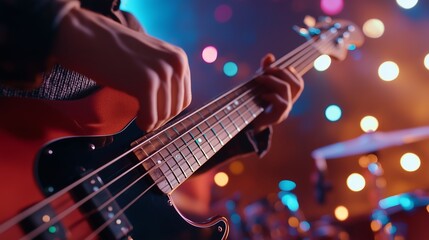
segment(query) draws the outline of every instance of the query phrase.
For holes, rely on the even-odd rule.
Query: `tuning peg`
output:
[[[313,27],[309,27],[308,29],[303,27],[300,27],[295,25],[294,27],[293,25],[293,30],[294,30],[300,35],[306,38],[306,39],[310,39],[312,37],[320,34],[321,32],[321,30],[317,28]]]
[[[296,32],[300,35],[306,38],[306,39],[310,39],[311,37],[311,35],[308,29],[306,28],[300,27],[296,25],[294,27],[293,25],[293,30]]]
[[[304,22],[305,25],[309,28],[315,27],[316,23],[316,19],[313,17],[309,15],[306,15],[303,22]]]
[[[322,16],[320,17],[319,18],[319,22],[330,23],[332,22],[332,18],[328,16]]]

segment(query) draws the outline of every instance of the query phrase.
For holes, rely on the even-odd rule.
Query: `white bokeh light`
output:
[[[424,61],[424,66],[427,67],[425,68],[429,70],[429,53],[425,56]]]
[[[405,9],[410,9],[414,7],[418,2],[418,0],[396,0],[397,4],[401,7]]]
[[[347,179],[347,185],[349,189],[355,192],[359,192],[360,191],[365,187],[366,183],[366,182],[363,176],[357,173],[351,173]]]
[[[396,79],[398,77],[399,73],[399,68],[397,64],[395,62],[391,61],[386,61],[379,66],[378,70],[378,74],[381,79],[385,81],[392,81]]]
[[[379,123],[377,119],[375,117],[371,116],[366,116],[361,120],[360,125],[361,129],[365,132],[373,132],[377,130],[379,125]]]
[[[381,37],[384,33],[385,29],[384,25],[382,21],[378,19],[368,19],[364,24],[362,28],[363,31],[366,36],[372,38],[377,38]]]
[[[324,54],[324,55],[319,56],[314,62],[314,68],[318,71],[324,71],[328,69],[331,64],[331,58],[327,55]]]
[[[406,153],[401,157],[400,162],[401,167],[406,171],[411,172],[413,172],[419,169],[421,163],[420,159],[416,154],[412,153]]]

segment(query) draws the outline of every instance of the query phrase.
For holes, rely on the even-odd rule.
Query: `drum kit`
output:
[[[325,182],[328,166],[327,161],[333,159],[358,155],[363,156],[376,153],[383,149],[401,146],[424,140],[429,138],[429,126],[412,128],[388,132],[373,132],[365,133],[356,138],[315,149],[312,154],[317,169],[318,175],[316,184],[316,193],[318,202],[322,203],[325,202],[325,196],[327,191],[331,186]],[[382,194],[378,194],[377,206],[373,205],[373,211],[369,220],[380,225],[379,229],[372,229],[376,239],[396,239],[402,233],[399,231],[386,231],[392,229],[393,223],[390,221],[389,216],[399,211],[406,210],[403,202],[411,202],[414,207],[425,206],[429,205],[429,197],[421,191],[417,191],[399,194],[395,196],[384,197]],[[307,232],[299,231],[295,233],[294,237],[290,235],[284,239],[348,239],[347,233],[334,224],[332,219],[328,221],[323,218],[311,224],[311,229]],[[263,223],[262,219],[269,219],[266,212],[271,212],[271,218],[278,215],[278,211],[260,211],[268,208],[269,204],[265,201],[259,201],[246,207],[247,211],[244,216],[248,223],[253,223],[249,228],[248,239],[283,239],[284,238],[262,237],[261,236],[254,238],[251,230],[260,229],[255,227],[256,223]],[[285,207],[284,211],[288,218],[295,217],[293,212],[289,211]],[[373,180],[381,176],[380,172],[372,172],[373,176]],[[345,234],[346,238],[341,238],[339,234]],[[283,222],[288,221],[282,216]],[[373,189],[373,191],[380,191],[380,189]],[[268,237],[270,231],[266,230]],[[383,203],[391,203],[384,206]],[[269,228],[268,220],[266,224]],[[310,237],[308,232],[312,232]],[[393,203],[397,200],[397,204]],[[274,228],[273,232],[277,232]],[[301,212],[301,219],[303,217]]]

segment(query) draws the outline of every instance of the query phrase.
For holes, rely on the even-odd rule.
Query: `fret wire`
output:
[[[241,104],[238,108],[234,109],[235,111],[239,109],[240,107],[244,107],[252,112],[251,108],[249,108],[248,104],[252,104],[252,107],[257,109],[256,110],[257,112],[259,108],[260,110],[258,111],[262,111],[262,107],[261,109],[254,101],[251,101],[254,99],[251,99],[246,103]],[[186,144],[186,141],[182,138],[184,137],[180,137],[182,140],[184,144],[189,151],[189,156],[193,155],[196,160],[197,160],[201,159],[195,154],[190,146]],[[167,175],[166,180],[167,178],[167,182],[171,187],[171,191],[175,187],[170,178],[169,180]],[[223,119],[220,119],[215,116],[217,119],[219,125],[222,124],[222,120],[227,120],[227,118]],[[201,123],[209,124],[205,121],[200,122],[196,127],[198,127],[203,124]],[[227,124],[226,128],[224,124],[225,129],[227,129],[232,126],[230,125],[234,122],[231,121],[231,124]],[[198,144],[196,144],[195,137],[193,137],[194,143],[190,144],[190,145],[194,144],[198,146]],[[179,133],[176,128],[173,128],[174,132]],[[173,141],[173,144],[179,141],[178,139],[177,139]],[[200,153],[202,158],[203,157],[200,150],[197,154]],[[179,149],[175,144],[175,146],[180,152],[180,147]],[[206,132],[210,132],[210,130],[214,130],[211,127],[209,131]],[[221,139],[219,137],[219,143],[221,143]],[[177,185],[181,184],[179,183],[181,182],[177,181]],[[200,128],[196,130],[200,131],[202,133]],[[187,130],[186,126],[184,126],[185,128],[183,129]],[[226,139],[227,142],[231,139]],[[188,155],[185,155],[185,160],[187,156]],[[227,135],[224,136],[227,137]],[[167,164],[168,166],[168,161]]]
[[[177,169],[180,172],[175,174],[178,178],[180,182],[180,176],[183,176],[185,181],[188,177],[185,172],[184,169],[180,166],[182,165],[178,164],[176,160],[172,154],[167,150],[166,153],[164,150],[164,154],[165,153],[168,155],[166,156],[162,154],[163,151],[160,151],[160,155],[164,158],[167,163],[173,171],[175,173]],[[166,149],[168,149],[167,147]]]
[[[226,128],[224,126],[222,122],[221,123],[216,115],[215,117],[216,119],[219,123],[222,128],[223,130],[224,128],[224,130],[227,134],[228,137],[231,138],[233,137],[231,135]]]
[[[187,145],[185,139],[182,137],[187,135],[186,134],[181,137],[179,137],[183,142],[186,147],[193,156],[194,158],[197,162],[199,166],[201,166],[201,162],[198,160],[200,159],[197,155],[198,153],[202,155],[200,156],[203,157],[200,150],[196,155],[189,145]],[[173,131],[179,135],[177,136],[180,136],[180,132],[176,127],[180,126],[180,124],[184,127],[183,130],[188,132],[193,129],[188,130],[187,126],[182,122],[181,121],[179,125],[172,126]],[[220,120],[216,114],[213,114],[214,117],[219,121],[219,125],[226,130],[226,133],[228,133],[228,137],[232,136],[231,135],[231,133],[227,130],[230,126],[225,127],[225,126]],[[248,89],[244,95],[248,94],[249,92],[249,90]],[[219,110],[218,109],[217,113],[221,113],[223,111]],[[252,99],[245,101],[248,102],[249,102],[253,100],[253,97]],[[224,142],[220,139],[222,138],[219,138],[219,142]],[[242,104],[247,108],[246,104]],[[229,141],[231,139],[226,139],[226,141]],[[212,130],[214,129],[210,128],[211,131],[214,131]],[[215,135],[218,137],[219,137],[217,134]],[[194,150],[198,148],[198,147],[194,149]],[[226,120],[226,117],[225,119],[222,120]],[[167,183],[171,184],[170,182]],[[177,141],[172,141],[175,142]],[[159,151],[162,149],[158,150]]]
[[[184,175],[185,179],[188,178],[188,177],[185,170],[183,169],[182,164],[181,164],[178,162],[180,159],[179,160],[173,155],[168,146],[171,144],[162,142],[162,140],[158,138],[163,144],[167,146],[165,149],[167,152],[169,156],[165,157],[164,155],[163,157],[168,160],[165,160],[168,162],[170,156],[175,163]],[[162,151],[160,151],[160,155],[162,156]],[[187,166],[186,163],[185,166]]]
[[[180,148],[185,145],[183,141],[180,141],[177,139],[173,141],[172,144],[176,150],[176,151],[180,153],[185,161],[188,165],[190,169],[194,172],[196,171],[193,167],[192,163],[191,164],[187,157],[181,152],[184,150]],[[199,164],[195,161],[196,160],[195,156],[194,156],[189,159],[194,159],[194,160],[193,162]],[[184,144],[182,145],[177,146],[180,142]]]
[[[214,130],[212,129],[208,123],[209,118],[208,120],[202,121],[198,127],[198,128],[203,135],[206,140],[210,145],[215,153],[216,152],[219,150],[216,150],[211,142],[216,140],[223,145],[220,141],[216,135]],[[203,124],[207,125],[206,126],[202,131],[199,127],[199,126],[204,125]],[[213,134],[213,137],[210,137],[209,135],[210,133]]]
[[[201,165],[201,164],[198,158],[197,158],[192,150],[192,148],[191,150],[187,143],[183,138],[184,137],[179,137],[183,142],[185,146],[189,149],[190,153],[191,153],[198,164],[200,167]],[[182,124],[183,126],[183,123]]]
[[[245,125],[248,125],[249,123],[243,116],[239,109],[236,110],[240,118],[244,121]]]
[[[169,168],[168,164],[162,164],[162,162],[161,160],[157,160],[155,159],[156,155],[160,155],[157,153],[152,157],[156,162],[157,165],[159,165],[159,168],[165,177],[171,188],[172,189],[174,188],[172,180],[169,179],[169,176],[173,176],[173,180],[176,180],[179,185],[179,182],[171,171],[170,166]],[[168,172],[168,175],[166,175],[166,172]],[[170,169],[170,171],[167,170]]]
[[[231,113],[230,115],[229,113],[228,118],[236,129],[238,133],[240,131],[241,131],[239,127],[238,127],[235,122],[231,117]]]
[[[240,119],[240,118],[239,114],[238,114],[236,109],[233,109],[235,110],[231,112],[229,116],[230,116],[230,120],[233,122],[239,132],[240,130],[241,132],[240,128],[241,130],[241,127],[237,125],[237,123]]]
[[[206,134],[203,133],[199,127],[196,128],[202,133],[202,135],[207,143],[208,143],[212,150],[214,154],[218,151],[213,147],[213,146],[210,141],[207,137]]]
[[[158,165],[152,157],[150,158],[148,154],[144,148],[141,147],[137,150],[141,150],[139,151],[142,152],[146,155],[145,159],[149,158],[150,160],[151,161],[145,161],[141,163],[145,166],[146,170],[151,169],[153,169],[154,166],[158,166]],[[172,191],[173,187],[172,184],[168,179],[168,177],[164,171],[159,167],[158,167],[157,171],[151,171],[150,174],[153,178],[157,178],[158,176],[158,179],[163,176],[167,181],[168,185]],[[153,164],[148,164],[151,163]],[[150,142],[149,140],[148,142]]]
[[[194,135],[193,136],[192,132],[193,131],[189,132],[190,135],[199,149],[202,151],[206,159],[208,160],[209,158],[208,156],[200,144],[202,140],[201,139],[201,138],[196,139]]]
[[[204,139],[204,133],[200,128],[200,127],[204,121],[202,121],[202,122],[196,125],[194,129],[190,131],[194,139],[194,140],[201,149],[202,146],[202,151],[204,152],[208,159],[213,155],[216,153],[210,146],[207,146],[211,143],[207,142],[209,144],[207,145],[202,139],[203,137]],[[213,154],[209,153],[212,152],[213,152]]]
[[[247,109],[251,114],[255,119],[257,115],[246,105],[245,106]]]
[[[161,161],[160,159],[161,163],[163,159],[163,161],[168,164],[166,164],[171,171],[173,175],[179,184],[181,183],[180,178],[180,174],[178,175],[177,176],[176,169],[179,169],[173,165],[173,167],[168,161],[168,159],[162,155],[162,151],[165,149],[161,149],[157,154],[160,156],[162,160]],[[154,145],[153,141],[148,141],[148,143],[152,145],[155,149],[156,148],[158,147]],[[161,141],[158,141],[162,144],[163,147],[164,145],[165,144]],[[165,179],[168,179],[168,175],[167,178]],[[155,139],[156,138],[152,139],[155,140]]]
[[[186,173],[186,168],[185,171],[183,168],[181,162],[185,161],[186,163],[187,164],[183,164],[188,167],[187,169],[189,169],[191,167],[184,157],[178,159],[176,156],[179,156],[174,153],[175,151],[176,150],[170,151],[169,146],[172,144],[164,142],[160,139],[158,138],[163,144],[167,146],[165,149],[166,149],[168,153],[176,163],[178,166],[182,171],[186,179],[188,177]],[[195,172],[192,169],[190,170],[193,172]],[[184,161],[179,161],[182,159]],[[168,136],[168,135],[166,136],[170,139]]]
[[[177,180],[178,180],[178,184],[180,184],[182,182],[187,179],[187,178],[183,171],[180,167],[174,160],[173,158],[169,158],[168,153],[167,156],[164,155],[160,152],[159,154],[165,159],[165,163],[169,166],[170,170],[172,171],[174,176],[176,176]],[[183,181],[181,179],[183,176]]]
[[[180,148],[177,148],[176,144],[173,143],[175,142],[169,142],[171,143],[167,143],[167,147],[166,148],[175,161],[179,164],[179,168],[180,167],[183,169],[181,166],[185,165],[185,172],[186,172],[188,168],[191,172],[189,173],[191,174],[196,171],[192,168],[192,165],[188,162],[186,158],[179,149]],[[185,162],[185,164],[182,163]],[[186,177],[186,174],[185,175]]]
[[[190,152],[193,157],[194,161],[195,159],[194,163],[197,163],[197,166],[200,167],[201,165],[198,159],[190,148],[183,139],[182,137],[177,137],[179,138],[177,139],[181,139],[183,144],[184,145],[181,145],[177,146],[178,142],[181,142],[176,139],[173,143],[180,152],[185,150],[183,150],[179,149],[183,146]],[[180,135],[176,128],[174,127],[173,126],[173,130],[180,136]],[[192,163],[191,166],[192,168]]]

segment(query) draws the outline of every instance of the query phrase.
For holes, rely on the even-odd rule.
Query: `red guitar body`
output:
[[[62,189],[121,154],[130,146],[131,142],[144,135],[132,121],[137,112],[138,104],[135,99],[125,94],[108,88],[104,88],[83,99],[68,101],[56,101],[15,98],[0,98],[0,108],[2,112],[0,119],[0,188],[2,192],[0,202],[0,239],[24,239],[28,238],[47,239],[84,239],[104,223],[103,219],[93,220],[84,207],[94,210],[91,206],[81,206],[60,219],[57,223],[53,222],[50,228],[39,230],[41,225],[53,220],[89,194],[83,190],[77,193],[66,193],[56,200],[48,203],[50,210],[35,211],[31,216],[17,217],[27,209],[58,193]],[[135,195],[123,200],[116,200],[109,204],[109,212],[114,207],[115,220],[109,230],[101,231],[96,238],[107,239],[119,239],[131,236],[137,239],[218,239],[225,238],[228,232],[226,220],[222,218],[202,224],[195,224],[181,217],[172,205],[168,196],[150,187],[151,179],[146,179],[144,183],[140,183],[133,191],[139,193],[148,189],[150,190],[128,210],[121,214],[121,210]],[[120,186],[109,186],[101,199],[96,199],[103,203],[121,189],[128,185],[126,181]],[[115,171],[123,166],[119,165],[104,175],[98,175],[101,186],[115,176]],[[135,165],[136,160],[129,156],[120,164],[128,166]],[[144,174],[145,170],[139,167],[132,174],[136,176]],[[39,220],[27,220],[33,216]],[[94,203],[97,207],[102,203]],[[116,230],[114,224],[119,225]]]

